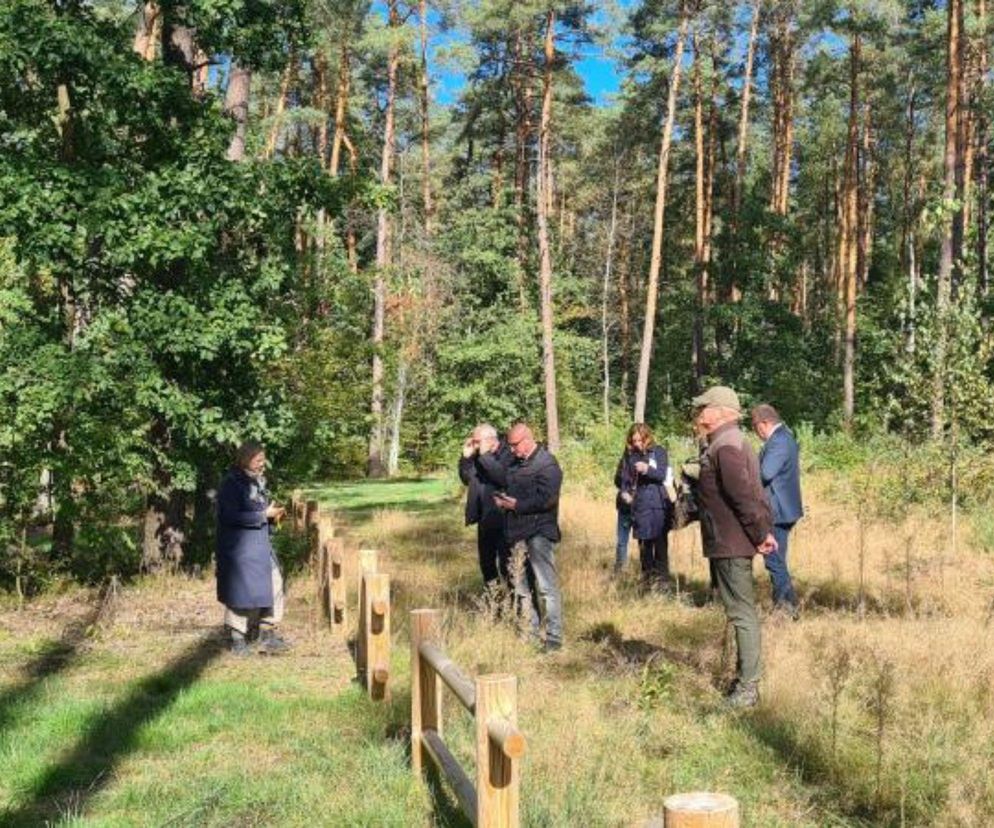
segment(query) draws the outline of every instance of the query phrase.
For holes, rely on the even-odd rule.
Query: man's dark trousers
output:
[[[495,586],[498,581],[506,585],[510,585],[509,568],[509,549],[506,539],[504,514],[498,511],[486,514],[477,524],[478,533],[477,537],[480,568],[486,587]]]
[[[773,603],[775,607],[785,606],[797,607],[797,599],[787,565],[788,539],[793,525],[774,524],[773,533],[778,546],[777,551],[765,556],[764,561],[765,566],[771,578]]]
[[[518,574],[515,585],[518,610],[530,624],[532,635],[537,642],[540,634],[542,615],[546,620],[546,643],[561,646],[563,631],[563,609],[558,575],[555,564],[555,542],[541,535],[536,535],[520,543],[523,571]]]

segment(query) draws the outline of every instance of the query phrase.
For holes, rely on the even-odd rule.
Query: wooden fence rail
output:
[[[317,628],[319,616],[335,632],[345,635],[347,628],[346,554],[344,540],[336,535],[333,518],[322,511],[317,501],[304,499],[300,490],[295,490],[292,495],[290,512],[293,530],[307,539],[311,569],[316,579],[316,597],[312,614],[312,627]],[[355,652],[358,679],[365,685],[371,698],[377,700],[389,699],[391,614],[389,576],[378,572],[378,554],[376,550],[362,549],[357,554],[358,581],[357,588],[358,604]]]
[[[517,727],[517,678],[502,673],[470,679],[440,646],[440,612],[431,608],[411,611],[412,728],[412,767],[419,777],[428,756],[452,786],[461,807],[477,828],[516,828],[520,823],[520,760],[526,751],[526,740]],[[357,558],[358,627],[355,652],[358,677],[373,700],[389,699],[391,613],[389,576],[378,572],[378,552],[371,549],[360,549]],[[331,515],[323,514],[317,501],[304,499],[299,489],[293,492],[289,511],[293,530],[308,539],[312,570],[317,576],[318,591],[316,609],[335,632],[345,633],[347,625],[346,551],[343,538],[337,536]],[[739,828],[739,805],[734,798],[723,794],[697,792],[670,796],[665,800],[663,817],[647,821],[646,828]],[[475,786],[443,739],[442,694],[443,683],[474,718],[476,737],[476,781]]]
[[[517,728],[517,678],[506,674],[481,676],[472,681],[440,648],[440,612],[432,609],[419,609],[411,612],[412,727],[412,763],[415,774],[420,776],[427,754],[450,783],[463,810],[478,828],[509,828],[519,825],[520,761],[526,750],[525,738]],[[476,782],[475,786],[442,739],[442,682],[474,717],[476,734]]]

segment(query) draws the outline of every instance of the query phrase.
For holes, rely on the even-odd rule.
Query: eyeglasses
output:
[[[508,445],[512,448],[516,447],[523,442],[525,438],[522,438],[517,441],[508,441]]]

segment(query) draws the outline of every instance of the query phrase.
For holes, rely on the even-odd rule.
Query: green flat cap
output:
[[[741,414],[741,409],[738,395],[732,388],[725,386],[713,386],[692,400],[692,404],[695,409],[711,407],[719,407],[731,409]]]

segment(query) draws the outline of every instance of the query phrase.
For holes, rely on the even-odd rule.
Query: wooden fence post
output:
[[[367,669],[366,638],[366,625],[367,621],[366,606],[367,601],[365,575],[376,573],[378,564],[378,554],[376,550],[368,549],[360,549],[358,563],[358,627],[356,639],[356,661],[358,677],[365,683]]]
[[[330,622],[333,630],[342,631],[346,629],[347,618],[346,605],[346,584],[344,576],[345,559],[344,554],[344,543],[341,538],[331,537],[326,543],[326,558],[328,566]]]
[[[307,500],[304,511],[303,529],[308,549],[308,569],[318,586],[315,596],[315,601],[311,608],[310,615],[311,629],[316,631],[320,611],[320,581],[321,577],[320,564],[320,549],[318,525],[320,518],[320,503],[316,500]]]
[[[366,618],[365,627],[367,638],[365,649],[367,662],[366,677],[367,692],[373,700],[383,700],[389,697],[388,681],[390,670],[390,599],[389,576],[381,573],[368,573],[365,577],[366,591]]]
[[[301,527],[300,518],[300,513],[302,498],[302,493],[300,489],[294,489],[291,494],[290,507],[291,526],[294,533],[299,532]]]
[[[320,513],[320,505],[319,501],[312,499],[306,500],[305,509],[305,525],[308,529],[316,525],[319,513]]]
[[[480,828],[516,828],[519,824],[519,803],[520,781],[519,760],[525,751],[525,740],[517,731],[517,680],[514,675],[485,675],[476,679],[476,698],[475,711],[477,771],[476,793],[477,797],[477,812],[475,824]]]
[[[320,512],[317,521],[317,600],[320,611],[321,620],[328,625],[332,622],[333,610],[331,600],[331,566],[329,544],[334,535],[334,527],[332,519],[329,515]]]
[[[739,809],[737,801],[733,797],[723,794],[704,792],[671,795],[664,800],[664,828],[739,828]]]
[[[416,609],[410,613],[412,726],[411,734],[412,768],[416,777],[420,778],[424,763],[423,756],[422,731],[432,730],[442,735],[442,682],[438,674],[420,656],[420,646],[422,642],[439,644],[441,612],[433,609]]]

